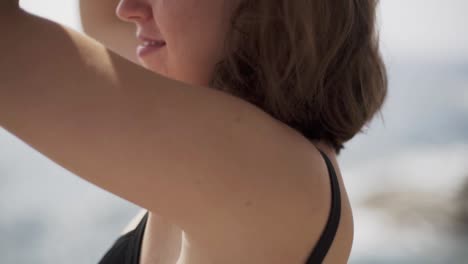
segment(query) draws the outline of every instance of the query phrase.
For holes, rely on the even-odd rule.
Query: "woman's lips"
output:
[[[159,50],[164,47],[165,47],[166,43],[164,42],[145,42],[145,43],[138,45],[136,50],[137,54],[137,56],[141,58]]]
[[[137,37],[142,43],[137,47],[136,52],[138,57],[142,57],[146,56],[151,53],[155,52],[159,50],[166,45],[165,41],[151,38],[143,35],[142,33],[137,33]]]

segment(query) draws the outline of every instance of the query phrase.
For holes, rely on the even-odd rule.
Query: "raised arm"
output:
[[[100,42],[113,51],[133,62],[138,63],[135,52],[138,42],[135,37],[135,26],[118,19],[115,13],[119,0],[79,0],[80,12],[81,20],[83,29],[86,34]]]
[[[261,221],[286,215],[294,215],[298,207],[290,207],[291,203],[299,203],[305,179],[310,179],[312,159],[305,148],[301,137],[257,108],[242,100],[215,90],[186,84],[149,71],[116,55],[94,40],[50,21],[22,12],[7,16],[0,16],[0,33],[4,36],[0,42],[0,125],[23,141],[63,167],[86,180],[127,200],[161,215],[190,232],[204,232],[209,228],[226,228],[216,224],[231,221],[246,221],[261,212],[262,217],[254,219]],[[247,208],[244,203],[254,203]],[[285,208],[277,210],[282,203]]]

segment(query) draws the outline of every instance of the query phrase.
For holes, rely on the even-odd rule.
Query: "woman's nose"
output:
[[[147,20],[152,17],[152,12],[151,5],[146,2],[148,1],[140,0],[120,0],[120,1],[116,9],[116,14],[120,19],[124,21],[138,23]]]

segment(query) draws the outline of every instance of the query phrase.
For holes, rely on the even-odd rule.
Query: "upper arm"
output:
[[[246,204],[252,203],[265,210],[289,195],[288,191],[300,184],[296,176],[306,174],[304,148],[301,149],[295,133],[254,106],[241,99],[206,87],[194,86],[153,73],[116,55],[91,39],[50,22],[33,17],[21,19],[20,26],[12,31],[10,37],[0,43],[1,50],[9,50],[0,60],[0,125],[53,161],[86,180],[129,201],[160,215],[181,227],[193,230],[207,225],[209,219],[214,222],[223,214],[242,213]],[[36,40],[37,44],[32,47],[20,38],[25,35]]]
[[[138,43],[135,36],[135,26],[130,23],[122,21],[116,16],[115,11],[120,0],[79,0],[80,14],[83,31],[88,35],[100,42],[113,51],[133,62],[138,63],[135,50]]]

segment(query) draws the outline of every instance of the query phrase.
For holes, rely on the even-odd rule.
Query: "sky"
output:
[[[398,54],[398,59],[408,61],[439,62],[460,61],[468,59],[468,41],[466,12],[468,9],[468,1],[464,0],[451,0],[447,1],[433,0],[381,0],[380,13],[382,45],[382,50],[395,56]]]

